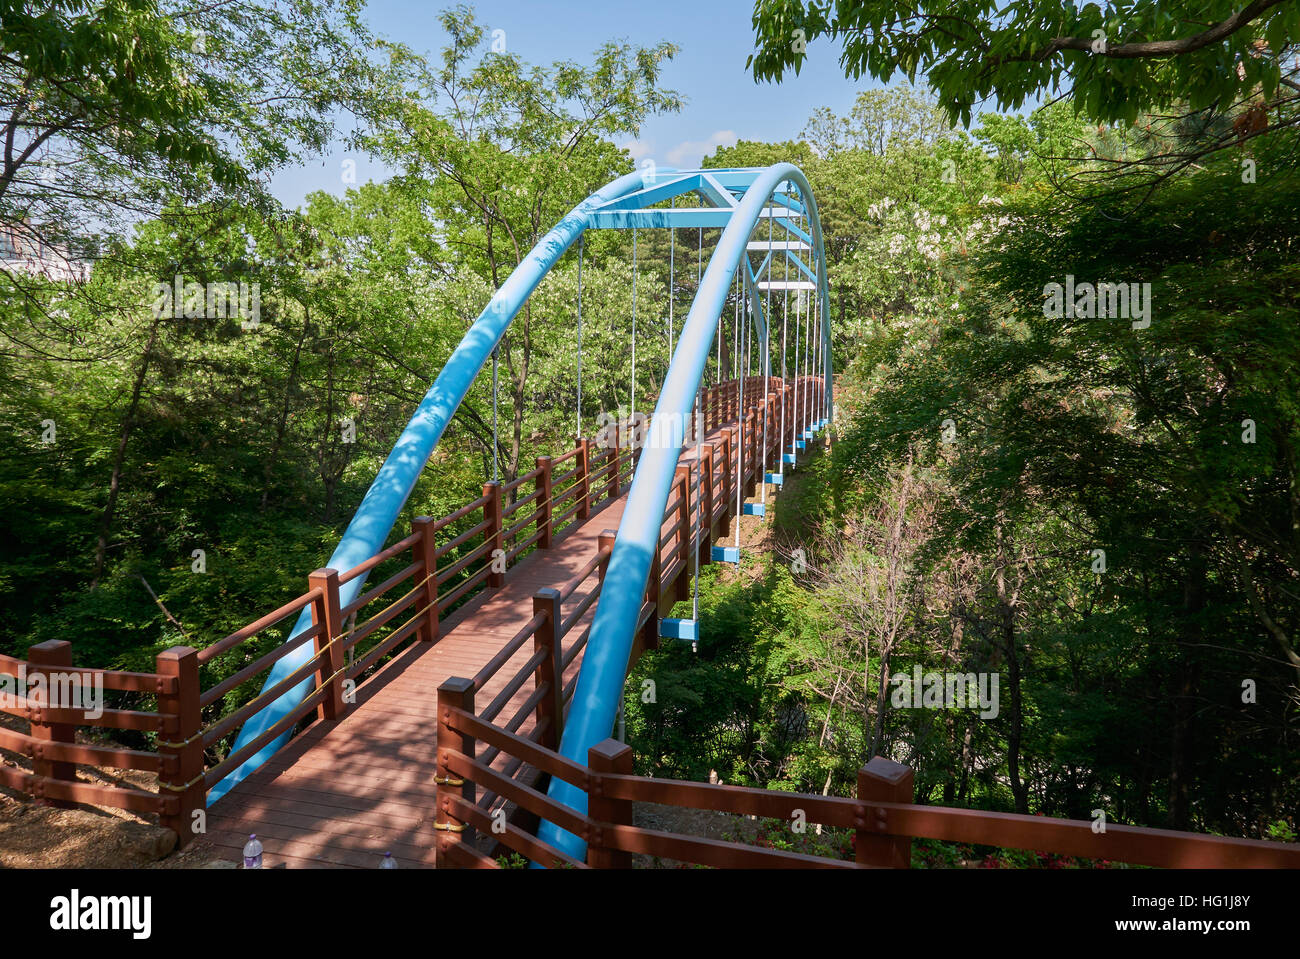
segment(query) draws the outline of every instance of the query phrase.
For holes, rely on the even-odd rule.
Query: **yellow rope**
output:
[[[206,771],[201,773],[189,782],[183,785],[173,785],[159,781],[159,788],[175,792],[184,792],[192,786],[201,781],[205,778]]]
[[[439,573],[436,567],[404,594],[379,612],[359,624],[354,622],[351,628],[333,638],[318,648],[312,658],[315,659],[335,644],[355,634],[361,629],[377,619],[394,606],[411,596]],[[193,735],[181,741],[156,740],[157,747],[179,750],[202,738],[206,730],[200,730]],[[619,470],[604,485],[609,485],[616,478],[621,480],[623,460],[629,448],[619,445],[615,461],[619,463]],[[173,785],[160,782],[160,787],[177,792],[183,792],[204,778],[205,773],[183,785]],[[351,668],[353,664],[347,664],[322,681],[318,689],[326,687]],[[416,613],[394,632],[404,629],[438,603],[436,599]],[[539,514],[543,506],[553,510],[555,494],[552,490],[552,495],[544,501],[538,501],[534,512]],[[448,778],[444,780],[434,777],[435,784],[458,786],[464,785],[464,780]],[[248,702],[245,706],[257,703],[268,697],[268,692],[264,692]],[[579,487],[578,481],[574,479],[574,485],[559,494],[567,497]],[[590,483],[590,473],[588,473],[588,495],[592,490]],[[532,522],[538,522],[543,518],[539,515],[535,515]],[[451,831],[463,831],[464,826]],[[518,536],[522,529],[513,535]],[[282,693],[275,696],[277,700]]]

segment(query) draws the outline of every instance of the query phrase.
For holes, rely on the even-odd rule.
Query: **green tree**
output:
[[[780,80],[788,70],[799,71],[811,42],[823,36],[842,43],[841,65],[848,77],[870,76],[887,83],[899,72],[911,80],[924,74],[952,119],[970,125],[974,104],[992,97],[1000,108],[1017,110],[1034,99],[1069,90],[1078,109],[1099,120],[1134,122],[1141,111],[1153,111],[1187,97],[1194,109],[1234,102],[1260,88],[1271,97],[1296,68],[1285,59],[1289,47],[1300,38],[1300,9],[1282,0],[1219,0],[1191,3],[1181,0],[1138,0],[1109,6],[1044,0],[1003,7],[981,0],[926,0],[905,11],[885,0],[822,4],[806,0],[756,0],[753,17],[757,51],[748,59],[756,80]]]

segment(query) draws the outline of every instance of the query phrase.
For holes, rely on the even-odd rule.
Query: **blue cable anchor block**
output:
[[[793,453],[786,453],[782,455],[782,459],[783,463],[790,464],[796,464],[796,455]]]
[[[765,516],[766,509],[764,503],[745,503],[743,506],[743,515]]]
[[[660,622],[659,637],[693,641],[698,641],[699,637],[698,621],[693,619],[663,618]]]
[[[796,441],[796,449],[802,450],[806,448],[806,444],[804,440],[801,439]]]
[[[784,478],[782,473],[765,473],[765,480],[768,484],[780,486],[783,485]]]
[[[722,547],[714,546],[711,550],[711,556],[713,561],[719,561],[732,563],[738,565],[740,561],[739,549],[736,547]]]
[[[811,440],[814,436],[814,431],[810,429],[805,429],[803,432],[803,440]]]

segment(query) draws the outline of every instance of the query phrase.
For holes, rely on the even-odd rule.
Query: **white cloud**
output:
[[[703,157],[718,147],[727,147],[734,146],[738,140],[737,134],[731,130],[715,131],[704,141],[684,141],[667,152],[667,161],[670,166],[686,169],[698,167]]]
[[[633,140],[624,144],[622,148],[628,151],[633,161],[637,163],[642,159],[651,155],[654,148],[654,141]]]

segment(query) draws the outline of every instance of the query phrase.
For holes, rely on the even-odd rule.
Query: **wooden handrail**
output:
[[[614,865],[609,851],[641,854],[719,867],[801,867],[908,866],[911,859],[873,861],[868,840],[886,842],[886,852],[900,838],[906,851],[912,837],[1060,853],[1073,856],[1164,867],[1300,868],[1300,845],[1116,825],[1096,833],[1091,822],[874,800],[862,793],[854,799],[643,777],[628,773],[629,764],[616,762],[627,748],[610,739],[593,750],[586,770],[549,749],[484,721],[460,708],[440,709],[441,724],[473,740],[491,744],[496,752],[515,757],[546,773],[569,781],[589,794],[589,814],[584,816],[467,754],[452,751],[444,760],[451,771],[586,840],[591,864]],[[610,819],[616,810],[635,801],[793,821],[797,811],[806,822],[856,830],[859,856],[854,862],[640,828]],[[911,770],[876,758],[862,770],[888,789],[901,784],[910,795]],[[527,855],[534,837],[515,835],[506,845]],[[600,747],[610,756],[600,769],[593,762]]]
[[[203,664],[291,615],[298,613],[304,608],[316,600],[320,595],[318,589],[309,591],[219,641],[198,651],[199,663]]]
[[[471,682],[472,688],[476,691],[481,690],[489,679],[494,676],[536,631],[544,620],[540,614],[534,616],[495,655],[479,671]]]
[[[420,539],[420,534],[412,534],[390,546],[346,571],[339,574],[340,584],[344,584],[373,569],[386,560],[392,558],[410,550]]]
[[[80,712],[26,703],[6,710],[33,721],[33,735],[3,731],[0,746],[31,756],[39,770],[9,777],[24,791],[39,790],[52,802],[92,801],[106,789],[71,782],[73,764],[80,762],[155,772],[170,791],[149,799],[138,791],[102,803],[155,812],[187,842],[189,812],[202,806],[203,791],[315,710],[326,719],[340,716],[346,708],[340,693],[343,676],[360,677],[409,638],[438,639],[438,619],[481,587],[502,585],[504,575],[487,565],[468,572],[496,548],[505,552],[507,573],[518,556],[535,545],[544,549],[576,519],[585,521],[597,507],[619,497],[636,468],[641,452],[617,434],[607,446],[579,436],[576,447],[546,459],[505,485],[485,483],[483,495],[438,519],[418,518],[406,536],[346,571],[318,570],[305,593],[200,650],[177,647],[159,656],[157,673],[106,670],[57,664],[59,670],[103,682],[103,688],[158,696],[158,711],[108,709],[95,721]],[[602,577],[612,549],[606,544],[558,589],[553,626],[543,642],[538,632],[550,616],[536,614],[480,671],[467,693],[483,687],[531,638],[537,645],[521,677],[512,677],[487,710],[495,716],[533,673],[533,687],[505,726],[510,737],[535,710],[538,716],[530,735],[492,743],[493,732],[479,730],[491,749],[515,753],[506,764],[513,769],[537,756],[527,750],[558,741],[565,703],[571,698],[577,681],[564,682],[564,671],[579,657],[590,636],[590,625],[570,636],[600,596],[599,582],[564,617],[558,610],[595,572]],[[714,425],[724,430],[724,440],[701,438],[710,451],[700,484],[702,502],[716,502],[720,515],[727,515],[728,454],[713,455],[719,445],[749,461],[757,443],[752,426],[724,428],[726,403],[739,408],[739,383],[707,389],[701,407],[707,435]],[[204,751],[314,672],[318,686],[305,700],[249,744],[208,769]],[[288,643],[281,643],[208,688],[201,688],[198,669],[310,607],[314,624]],[[204,725],[201,713],[218,710],[225,697],[310,642],[316,654],[265,693]],[[666,513],[670,537],[680,534],[668,558],[669,575],[654,586],[671,589],[685,567],[687,512],[704,508],[679,488]],[[71,734],[77,725],[158,733],[157,752],[76,744]],[[407,565],[339,608],[338,588],[409,552]],[[345,625],[362,609],[385,600],[408,583],[415,586],[357,627]],[[389,633],[345,669],[342,654],[384,629]],[[482,520],[442,542],[434,543],[434,535],[481,510]],[[41,664],[0,654],[0,673],[13,675]],[[752,424],[760,403],[749,377],[745,382],[744,422]],[[655,601],[648,595],[638,617],[637,630],[654,629]],[[456,552],[480,535],[484,542],[461,555]],[[440,594],[439,586],[463,576],[451,591]],[[400,615],[415,610],[410,620],[392,629]],[[524,484],[537,483],[526,496],[514,496]],[[575,466],[561,473],[555,468],[572,460]],[[438,569],[438,561],[451,556],[456,560]],[[461,864],[475,859],[455,853]]]
[[[342,615],[348,616],[387,593],[394,587],[413,577],[421,565],[417,562],[412,562],[389,578],[361,595],[342,608]],[[340,574],[339,579],[340,586],[345,581]]]

